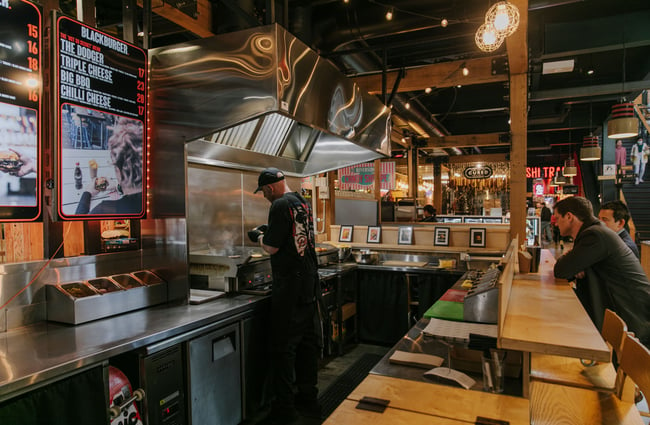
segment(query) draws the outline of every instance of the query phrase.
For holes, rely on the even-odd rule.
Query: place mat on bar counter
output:
[[[469,333],[497,338],[497,325],[443,320],[432,318],[423,331],[424,334],[437,338],[450,341],[469,342],[470,337]]]

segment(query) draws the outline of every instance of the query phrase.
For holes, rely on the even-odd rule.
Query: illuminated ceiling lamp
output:
[[[608,122],[608,137],[612,139],[628,138],[637,136],[638,132],[638,121],[635,115],[633,103],[629,102],[630,103],[624,103],[613,105],[611,109],[611,118]]]
[[[563,174],[566,177],[572,177],[577,176],[577,169],[576,165],[575,160],[571,158],[566,160],[564,165]]]
[[[583,146],[580,151],[580,161],[597,161],[601,159],[601,149],[599,145],[599,136],[585,136],[583,139]]]
[[[494,26],[491,22],[486,22],[480,26],[475,35],[475,41],[480,50],[486,52],[491,52],[497,50],[502,44],[504,40],[503,36],[497,34],[497,32]]]
[[[511,4],[507,1],[499,1],[492,6],[486,13],[486,22],[492,23],[498,35],[502,37],[507,37],[513,34],[518,28],[520,19],[520,15],[517,7]]]

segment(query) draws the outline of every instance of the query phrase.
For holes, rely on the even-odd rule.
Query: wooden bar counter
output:
[[[530,382],[530,353],[550,354],[609,363],[611,356],[609,347],[589,318],[568,281],[553,278],[554,256],[547,250],[542,251],[539,273],[518,274],[516,248],[504,257],[505,265],[500,282],[499,319],[497,344],[499,348],[520,351],[524,359],[522,377],[524,398],[464,389],[435,383],[421,382],[389,376],[369,375],[332,414],[324,423],[333,425],[422,423],[448,425],[459,423],[476,423],[478,417],[503,421],[512,424],[530,424],[536,411],[540,409],[539,391],[530,391],[538,382]],[[357,405],[364,396],[390,401],[383,413],[359,409]],[[598,400],[598,393],[594,392],[593,400],[585,398],[584,409],[596,412],[603,410],[594,400]],[[565,423],[560,414],[557,423]],[[581,420],[566,423],[582,424]],[[510,248],[517,246],[515,240]]]
[[[550,354],[606,362],[610,362],[610,350],[577,298],[568,281],[554,278],[553,271],[555,259],[550,251],[543,249],[538,273],[516,274],[513,279],[503,321],[500,325],[499,342],[501,348],[517,350],[524,352]]]

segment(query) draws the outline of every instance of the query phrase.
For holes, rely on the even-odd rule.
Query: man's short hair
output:
[[[555,211],[556,211],[563,216],[568,212],[570,212],[580,220],[586,222],[594,218],[593,209],[592,205],[585,197],[574,196],[563,199],[555,204]]]
[[[626,226],[630,218],[630,214],[628,208],[623,202],[619,200],[607,202],[601,205],[601,210],[613,210],[613,217],[615,221],[624,220]]]
[[[436,211],[436,210],[432,205],[428,204],[424,206],[423,209],[425,211],[432,215],[435,215]]]

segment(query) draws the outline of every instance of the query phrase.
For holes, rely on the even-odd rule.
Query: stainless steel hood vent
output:
[[[277,24],[150,50],[153,117],[152,124],[159,135],[186,143],[188,161],[241,169],[254,169],[275,166],[292,175],[306,176],[388,156],[390,152],[390,111],[375,97],[361,92],[360,88],[333,66]]]

